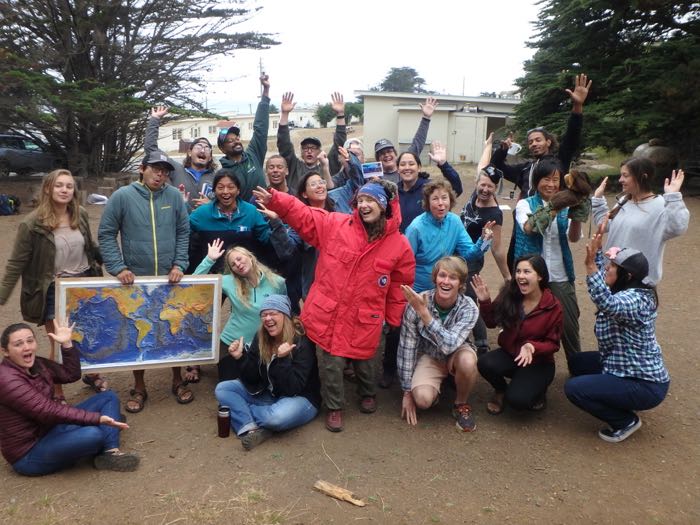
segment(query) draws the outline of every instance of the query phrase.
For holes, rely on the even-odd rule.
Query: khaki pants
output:
[[[333,355],[321,349],[321,365],[323,370],[322,395],[327,409],[332,410],[339,410],[343,409],[345,401],[343,371],[346,365],[348,358]],[[374,363],[372,358],[367,360],[351,360],[357,380],[357,392],[360,397],[375,397],[375,382]]]

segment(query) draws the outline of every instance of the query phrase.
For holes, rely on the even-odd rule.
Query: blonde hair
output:
[[[300,321],[296,318],[291,318],[282,313],[284,318],[282,331],[278,338],[272,338],[261,322],[258,332],[258,345],[261,361],[267,365],[271,362],[272,356],[279,346],[284,343],[293,344],[295,337],[303,335],[304,331]]]
[[[67,210],[69,218],[69,224],[72,229],[76,229],[79,227],[80,213],[79,214],[80,207],[78,193],[75,187],[75,181],[70,171],[65,169],[58,169],[50,172],[43,179],[39,197],[39,202],[36,211],[38,222],[52,231],[58,227],[60,218],[56,214],[52,197],[53,188],[58,177],[63,176],[68,176],[73,180],[74,186],[73,197],[67,206]]]
[[[250,306],[250,301],[251,289],[254,288],[248,276],[242,276],[236,273],[231,266],[229,260],[230,254],[235,251],[250,258],[251,262],[251,267],[250,274],[256,276],[260,276],[261,274],[273,284],[279,284],[283,279],[271,269],[259,261],[255,255],[246,248],[239,246],[235,246],[228,249],[225,254],[225,273],[230,273],[233,277],[236,283],[236,288],[235,292],[237,296],[245,306]]]
[[[459,291],[463,294],[466,292],[468,275],[469,272],[468,267],[464,260],[460,257],[452,255],[443,257],[436,262],[432,271],[432,281],[435,286],[436,284],[437,276],[439,271],[442,269],[451,274],[457,275],[460,284]]]

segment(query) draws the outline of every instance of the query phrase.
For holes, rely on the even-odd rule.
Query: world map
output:
[[[214,321],[214,308],[215,286],[211,284],[164,284],[144,283],[137,286],[124,286],[117,284],[95,287],[66,287],[65,292],[65,311],[71,323],[75,322],[74,343],[81,356],[81,365],[87,369],[107,365],[140,364],[168,363],[177,360],[195,360],[199,358],[212,358],[212,328]]]

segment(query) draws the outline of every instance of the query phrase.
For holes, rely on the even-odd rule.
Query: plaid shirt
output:
[[[604,281],[604,271],[601,267],[603,260],[599,252],[596,262],[599,268],[598,272],[587,277],[588,290],[592,300],[598,309],[596,316],[595,331],[602,360],[603,372],[620,377],[631,377],[657,383],[665,383],[670,380],[655,333],[655,322],[657,315],[657,307],[652,290],[641,288],[631,288],[613,294]]]
[[[428,308],[431,313],[433,320],[426,326],[412,306],[408,304],[403,316],[397,360],[399,376],[403,391],[409,391],[415,366],[420,354],[424,354],[443,363],[459,348],[465,345],[468,337],[478,318],[479,310],[471,298],[460,294],[454,306],[450,311],[443,323],[440,319],[434,300],[435,289],[425,292]]]

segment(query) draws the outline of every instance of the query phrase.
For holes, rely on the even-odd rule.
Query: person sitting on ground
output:
[[[383,138],[376,141],[374,148],[376,161],[381,162],[383,173],[383,178],[398,185],[400,182],[400,177],[397,162],[397,150],[389,139]],[[424,103],[419,105],[422,113],[422,117],[413,140],[407,151],[413,153],[419,158],[425,145],[432,115],[438,105],[438,100],[432,97],[427,97]]]
[[[5,329],[0,336],[3,359],[0,365],[0,449],[3,456],[17,473],[29,476],[45,475],[70,467],[82,458],[93,457],[94,468],[119,471],[134,471],[140,462],[138,456],[120,451],[119,431],[129,428],[120,415],[118,396],[111,390],[96,394],[74,407],[53,400],[54,384],[65,384],[77,381],[81,375],[79,355],[72,343],[72,330],[75,325],[67,326],[60,322],[54,322],[55,331],[47,335],[61,347],[62,364],[36,355],[38,345],[33,330],[25,323],[12,324]]]
[[[457,429],[467,432],[476,430],[476,423],[468,399],[477,379],[477,359],[475,349],[466,340],[478,317],[478,309],[472,299],[464,295],[468,273],[467,265],[460,257],[448,256],[439,260],[433,268],[432,277],[435,288],[421,294],[406,286],[401,286],[408,303],[402,320],[398,359],[399,375],[403,391],[402,414],[410,425],[417,425],[416,408],[428,409],[438,402],[442,382],[449,374],[455,377],[456,393],[452,411]]]
[[[555,363],[553,354],[559,350],[563,326],[562,307],[549,289],[549,275],[546,264],[541,256],[532,254],[519,258],[516,262],[514,278],[503,286],[493,303],[487,287],[480,275],[473,276],[472,285],[479,301],[481,315],[489,328],[502,327],[498,340],[499,348],[479,356],[477,366],[480,373],[496,390],[487,405],[487,411],[493,415],[501,414],[506,403],[517,410],[542,410],[546,405],[546,392],[555,375]],[[510,384],[505,380],[510,377]]]
[[[241,374],[238,380],[220,382],[216,387],[215,394],[219,404],[230,408],[231,425],[239,438],[244,449],[249,450],[271,437],[274,432],[282,432],[308,423],[317,415],[321,402],[319,377],[315,346],[304,334],[302,324],[297,320],[292,318],[291,305],[288,297],[283,295],[269,295],[260,306],[260,328],[249,345],[244,344],[242,337],[232,342],[228,349],[230,356],[238,362]]]
[[[344,402],[343,370],[348,359],[352,359],[357,378],[361,413],[372,413],[376,411],[375,386],[373,360],[385,320],[389,326],[399,326],[406,302],[400,288],[402,284],[411,285],[415,271],[415,259],[406,238],[399,233],[400,214],[396,186],[386,181],[365,183],[358,191],[352,216],[308,206],[287,194],[258,188],[255,193],[260,203],[279,214],[306,241],[319,251],[315,278],[303,308],[301,318],[309,338],[322,349],[322,365],[324,369],[323,396],[327,409],[326,428],[333,432],[343,431],[342,410]]]
[[[55,332],[55,278],[60,277],[89,277],[102,276],[102,258],[91,232],[88,213],[80,204],[75,182],[70,170],[58,169],[45,176],[42,182],[37,209],[28,215],[19,225],[12,252],[8,260],[5,274],[0,285],[0,304],[5,305],[20,276],[22,280],[20,302],[22,317],[25,321],[43,325],[47,333]],[[98,374],[86,374],[82,380],[98,393],[109,389],[106,379]],[[54,392],[55,399],[65,403],[62,385],[57,383]],[[51,343],[49,357],[54,360],[55,348]]]
[[[220,360],[218,366],[219,381],[239,378],[239,369],[233,358],[228,353],[228,348],[236,339],[242,337],[244,344],[251,342],[259,326],[259,313],[262,302],[270,295],[287,294],[284,279],[259,261],[255,255],[244,247],[234,246],[225,251],[222,239],[216,239],[208,245],[208,253],[195,270],[194,275],[206,274],[221,256],[225,254],[224,274],[222,282],[223,295],[231,302],[231,313],[220,335]]]
[[[576,355],[572,364],[572,378],[565,383],[565,394],[571,403],[608,424],[597,433],[604,441],[616,443],[625,440],[643,424],[636,411],[650,409],[660,404],[667,395],[670,380],[656,336],[655,323],[657,317],[658,297],[653,283],[649,277],[649,264],[643,253],[636,249],[611,247],[606,253],[608,261],[605,265],[601,249],[602,235],[598,232],[588,244],[585,262],[589,295],[597,308],[595,328],[598,345],[598,352],[584,352]]]
[[[323,152],[323,164],[319,156],[322,152],[322,143],[317,137],[306,137],[301,142],[301,159],[296,156],[290,137],[289,124],[289,115],[297,103],[293,102],[294,94],[286,91],[283,96],[280,108],[280,119],[278,127],[277,144],[279,154],[285,158],[289,172],[287,179],[287,183],[293,194],[298,194],[301,179],[310,171],[316,171],[326,179],[326,175],[330,179],[329,163],[325,152]],[[336,130],[334,136],[334,144],[343,145],[347,137],[345,122],[345,107],[342,94],[336,92],[331,95],[331,106],[336,114]],[[328,181],[328,190],[333,188],[335,184],[332,179]]]

